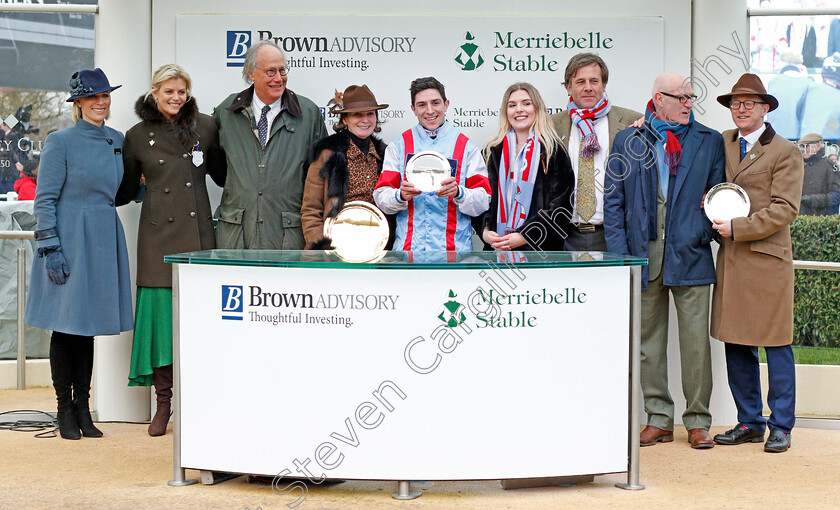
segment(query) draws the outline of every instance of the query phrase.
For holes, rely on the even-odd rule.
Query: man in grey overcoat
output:
[[[227,160],[227,178],[217,213],[216,247],[222,249],[275,249],[298,250],[305,248],[300,216],[309,148],[314,142],[327,135],[323,117],[318,107],[310,100],[286,88],[288,68],[284,54],[274,42],[261,41],[248,48],[242,75],[251,86],[241,92],[229,96],[216,107],[213,115],[219,127],[219,139]]]

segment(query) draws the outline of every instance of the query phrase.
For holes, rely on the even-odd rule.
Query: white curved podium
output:
[[[516,479],[628,472],[628,488],[638,488],[638,412],[637,382],[638,352],[638,273],[645,259],[605,254],[583,257],[573,252],[531,253],[391,253],[375,264],[347,264],[328,252],[301,252],[213,250],[165,257],[174,264],[176,392],[175,433],[175,483],[184,483],[184,468],[315,479],[426,480]]]

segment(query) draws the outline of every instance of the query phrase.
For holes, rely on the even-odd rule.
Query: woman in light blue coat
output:
[[[42,152],[34,209],[38,224],[35,235],[39,248],[33,266],[25,316],[25,323],[53,331],[50,348],[51,371],[58,404],[57,423],[62,438],[102,437],[92,421],[89,409],[90,384],[93,364],[93,336],[113,335],[133,328],[129,265],[124,232],[115,209],[115,196],[123,175],[122,152],[124,135],[104,125],[110,106],[110,91],[120,87],[110,85],[104,73],[98,69],[75,72],[70,81],[75,126],[50,134]]]

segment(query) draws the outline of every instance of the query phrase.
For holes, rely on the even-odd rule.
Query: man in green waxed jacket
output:
[[[228,173],[217,214],[216,247],[222,249],[275,249],[298,250],[305,248],[300,216],[309,147],[317,140],[327,135],[322,113],[312,101],[286,88],[288,70],[284,54],[277,45],[269,41],[260,41],[249,48],[244,61],[243,76],[251,86],[238,94],[232,94],[216,107],[213,115],[219,127],[220,144],[226,154]]]

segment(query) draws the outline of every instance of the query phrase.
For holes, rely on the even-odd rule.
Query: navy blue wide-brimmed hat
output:
[[[78,98],[90,96],[105,92],[109,92],[121,87],[121,85],[111,86],[105,74],[99,67],[93,70],[85,70],[79,71],[73,74],[69,82],[71,97],[67,99],[68,103]]]

